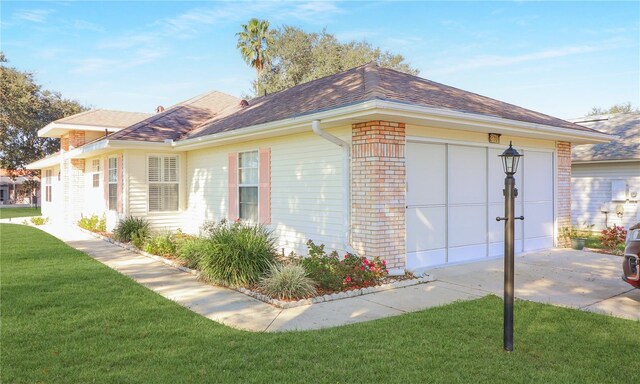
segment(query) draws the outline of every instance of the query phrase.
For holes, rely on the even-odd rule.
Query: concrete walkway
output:
[[[445,282],[433,282],[345,299],[287,309],[277,308],[233,290],[214,286],[198,281],[195,276],[163,263],[101,240],[72,227],[55,227],[51,225],[44,225],[39,228],[59,238],[69,245],[88,254],[92,257],[154,291],[210,319],[238,329],[273,332],[295,330],[310,330],[361,322],[420,310],[449,303],[458,300],[466,300],[484,296],[484,292],[472,293]]]
[[[465,265],[451,266],[429,271],[439,281],[351,298],[287,309],[277,308],[232,290],[199,282],[195,276],[158,261],[124,249],[91,236],[75,228],[45,225],[40,228],[154,291],[210,319],[238,329],[270,332],[317,329],[366,321],[434,307],[460,300],[475,299],[492,293],[502,297],[502,260],[488,260]],[[630,319],[640,319],[640,290],[634,290],[620,279],[621,261],[619,257],[579,251],[555,249],[516,257],[516,297],[523,299],[599,312]]]

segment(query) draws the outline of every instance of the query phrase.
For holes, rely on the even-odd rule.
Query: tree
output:
[[[25,167],[29,163],[56,152],[59,147],[59,140],[51,138],[41,138],[37,136],[37,131],[52,121],[87,110],[76,101],[65,99],[58,93],[45,90],[39,85],[35,83],[33,73],[23,72],[7,66],[4,54],[0,52],[0,167],[13,171],[12,177],[17,176],[17,171],[22,171],[19,175],[30,176],[36,176],[38,171],[26,172]]]
[[[313,80],[353,68],[373,61],[383,67],[390,68],[415,75],[420,72],[406,63],[403,56],[384,51],[372,46],[366,41],[342,43],[333,35],[328,33],[324,30],[320,33],[308,33],[296,27],[284,26],[274,32],[273,41],[269,44],[268,51],[270,60],[266,61],[264,71],[260,71],[258,80],[253,86],[258,96],[261,90],[273,93]]]
[[[586,115],[589,116],[608,114],[626,113],[631,112],[640,112],[640,107],[633,108],[631,102],[616,104],[607,109],[604,109],[600,107],[593,107],[591,111]]]
[[[236,34],[238,39],[237,46],[241,53],[243,60],[249,65],[256,70],[256,90],[259,91],[259,77],[265,66],[269,61],[269,47],[273,40],[273,31],[269,29],[269,22],[266,20],[260,20],[253,18],[246,24],[242,24],[242,31]]]

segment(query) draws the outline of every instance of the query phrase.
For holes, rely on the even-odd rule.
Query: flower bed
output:
[[[424,283],[432,280],[430,276],[416,277],[409,273],[401,276],[388,276],[385,261],[376,257],[371,259],[346,252],[341,259],[335,250],[327,255],[323,245],[316,245],[310,240],[306,243],[310,254],[303,258],[292,253],[289,257],[278,257],[275,252],[270,232],[260,226],[248,226],[236,222],[229,224],[224,221],[216,224],[206,224],[198,237],[186,235],[181,232],[151,235],[145,234],[145,238],[138,237],[136,242],[121,243],[118,237],[85,229],[81,230],[114,244],[172,266],[210,283],[227,287],[280,308],[288,308],[335,300]]]

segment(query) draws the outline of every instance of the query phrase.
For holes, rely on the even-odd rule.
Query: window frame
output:
[[[93,159],[92,162],[92,188],[100,188],[100,181],[102,173],[101,164],[102,160],[100,159]]]
[[[258,223],[260,219],[260,181],[260,153],[258,149],[242,151],[237,153],[237,196],[236,209],[238,214],[238,218],[249,223]],[[241,217],[241,188],[255,188],[256,190],[256,205],[255,221],[253,218],[249,219]],[[241,166],[241,154],[255,153],[256,159],[256,183],[242,183],[242,170],[246,169]],[[250,169],[254,168],[246,168]]]
[[[52,202],[52,180],[51,180],[53,173],[53,169],[49,169],[45,170],[45,202]]]
[[[146,203],[147,209],[147,213],[152,214],[177,213],[181,211],[180,205],[181,203],[181,194],[180,190],[181,186],[181,176],[180,163],[181,165],[180,155],[172,154],[163,154],[161,153],[157,154],[151,153],[153,154],[147,154],[146,159],[146,173],[147,195]],[[156,210],[152,210],[150,202],[151,195],[150,191],[152,185],[177,185],[176,204],[176,209]],[[164,179],[164,158],[175,158],[176,162],[176,181],[150,181],[150,158],[160,158],[160,168],[159,173],[160,179]]]
[[[106,170],[107,174],[107,210],[112,211],[118,211],[118,194],[117,190],[118,180],[118,156],[109,156],[107,161],[108,165]],[[111,190],[112,185],[115,185],[115,201],[112,208],[112,194],[111,196],[112,188]],[[114,180],[112,180],[111,175],[112,170],[114,170],[115,176]],[[115,168],[111,168],[111,161],[113,159],[115,164]]]

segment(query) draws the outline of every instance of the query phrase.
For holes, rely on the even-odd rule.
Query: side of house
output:
[[[146,217],[156,231],[181,229],[194,234],[205,221],[240,220],[267,225],[273,230],[283,251],[302,253],[309,238],[332,249],[383,258],[394,273],[502,256],[502,225],[494,219],[503,214],[504,173],[498,156],[511,142],[525,155],[516,176],[519,192],[516,214],[525,216],[525,220],[516,224],[516,253],[556,246],[558,228],[570,224],[571,143],[606,142],[610,137],[591,129],[471,93],[373,65],[367,65],[249,101],[214,92],[202,95],[91,141],[82,127],[58,132],[64,140],[66,134],[70,145],[55,156],[30,165],[52,175],[60,171],[60,197],[49,202],[46,213],[63,207],[65,221],[72,224],[83,215],[104,214],[111,229],[120,218],[130,215]]]
[[[576,145],[573,150],[572,169],[572,216],[574,225],[581,226],[593,224],[593,230],[598,231],[613,225],[620,225],[626,228],[640,222],[640,113],[626,113],[614,115],[590,116],[576,120],[579,124],[617,136],[609,143]]]

